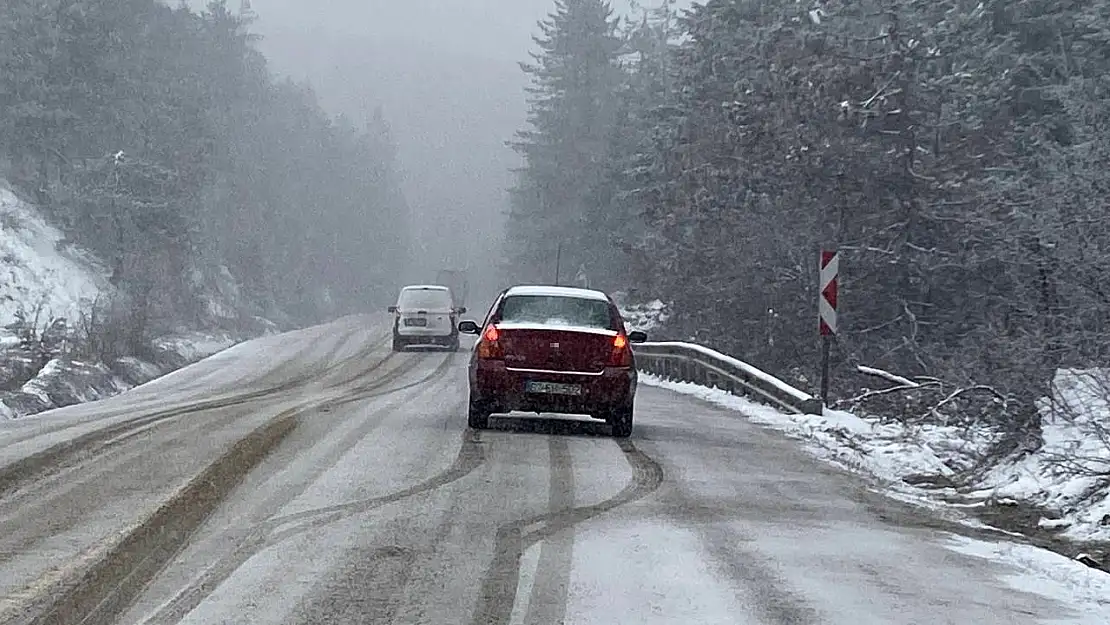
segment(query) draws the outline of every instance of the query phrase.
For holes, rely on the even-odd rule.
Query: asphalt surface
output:
[[[629,440],[611,439],[604,423],[566,418],[494,417],[492,430],[473,432],[465,429],[466,353],[389,353],[387,326],[380,318],[354,318],[220,356],[132,394],[0,433],[0,467],[51,447],[63,436],[93,436],[80,450],[54,455],[0,485],[0,607],[0,623],[15,622],[52,591],[51,582],[71,575],[238,439],[280,413],[297,422],[271,454],[251,470],[194,531],[183,534],[145,578],[132,578],[127,599],[103,600],[96,610],[73,611],[30,622],[174,625],[356,623],[453,625],[586,623],[607,624],[912,625],[1042,623],[1069,616],[1067,607],[1007,587],[1004,568],[945,549],[943,524],[872,493],[856,478],[814,460],[780,435],[750,424],[739,415],[681,395],[642,386],[637,399],[635,432]],[[119,579],[102,577],[82,583],[116,585]],[[110,587],[93,596],[112,598]]]

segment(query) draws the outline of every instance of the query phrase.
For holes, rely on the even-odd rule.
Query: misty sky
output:
[[[467,256],[470,262],[483,266],[480,250],[493,250],[501,233],[500,215],[505,209],[505,189],[513,183],[509,170],[517,164],[516,155],[504,145],[523,124],[526,108],[523,90],[527,79],[518,66],[534,48],[535,24],[554,8],[551,0],[252,0],[252,7],[259,17],[253,29],[264,37],[260,45],[275,72],[310,81],[329,113],[344,112],[356,119],[368,117],[376,105],[382,105],[400,150],[407,198],[419,220],[423,242],[432,249],[455,244],[455,256]],[[615,2],[613,7],[625,11],[627,2]],[[228,0],[234,10],[240,0]],[[432,259],[432,264],[454,259]]]

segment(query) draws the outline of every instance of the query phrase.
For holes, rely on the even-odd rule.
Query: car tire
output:
[[[607,412],[606,420],[612,428],[612,435],[617,438],[627,438],[631,436],[633,425],[633,406],[631,404],[613,409]]]
[[[474,429],[487,429],[489,425],[489,419],[492,412],[486,403],[471,397],[468,403],[468,427]]]

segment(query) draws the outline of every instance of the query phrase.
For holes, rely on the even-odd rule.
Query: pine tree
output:
[[[557,0],[555,11],[540,25],[541,35],[534,39],[539,48],[534,64],[523,64],[521,68],[531,76],[529,129],[519,133],[513,147],[525,158],[512,194],[507,232],[510,280],[553,282],[557,255],[560,259],[561,281],[589,284],[589,277],[605,275],[602,268],[609,257],[605,210],[608,206],[603,188],[604,172],[618,107],[616,92],[623,80],[619,59],[623,47],[610,5],[602,0]]]
[[[655,293],[659,291],[658,267],[665,262],[660,254],[664,249],[659,246],[648,224],[655,199],[664,193],[664,155],[660,147],[672,141],[674,105],[678,97],[676,90],[675,40],[681,35],[672,0],[668,0],[656,9],[643,11],[639,23],[631,23],[624,36],[626,41],[625,61],[627,72],[620,92],[616,129],[612,134],[604,184],[609,194],[604,231],[610,234],[611,271],[619,277],[618,288]]]

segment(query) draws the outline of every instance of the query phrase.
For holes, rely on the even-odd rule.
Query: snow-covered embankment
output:
[[[91,253],[72,244],[31,205],[21,200],[0,180],[0,418],[20,417],[54,408],[111,396],[231,346],[237,341],[228,334],[181,332],[159,338],[151,343],[149,362],[132,357],[115,358],[108,362],[80,356],[74,342],[80,340],[80,325],[99,298],[110,298],[114,293],[107,267]]]

